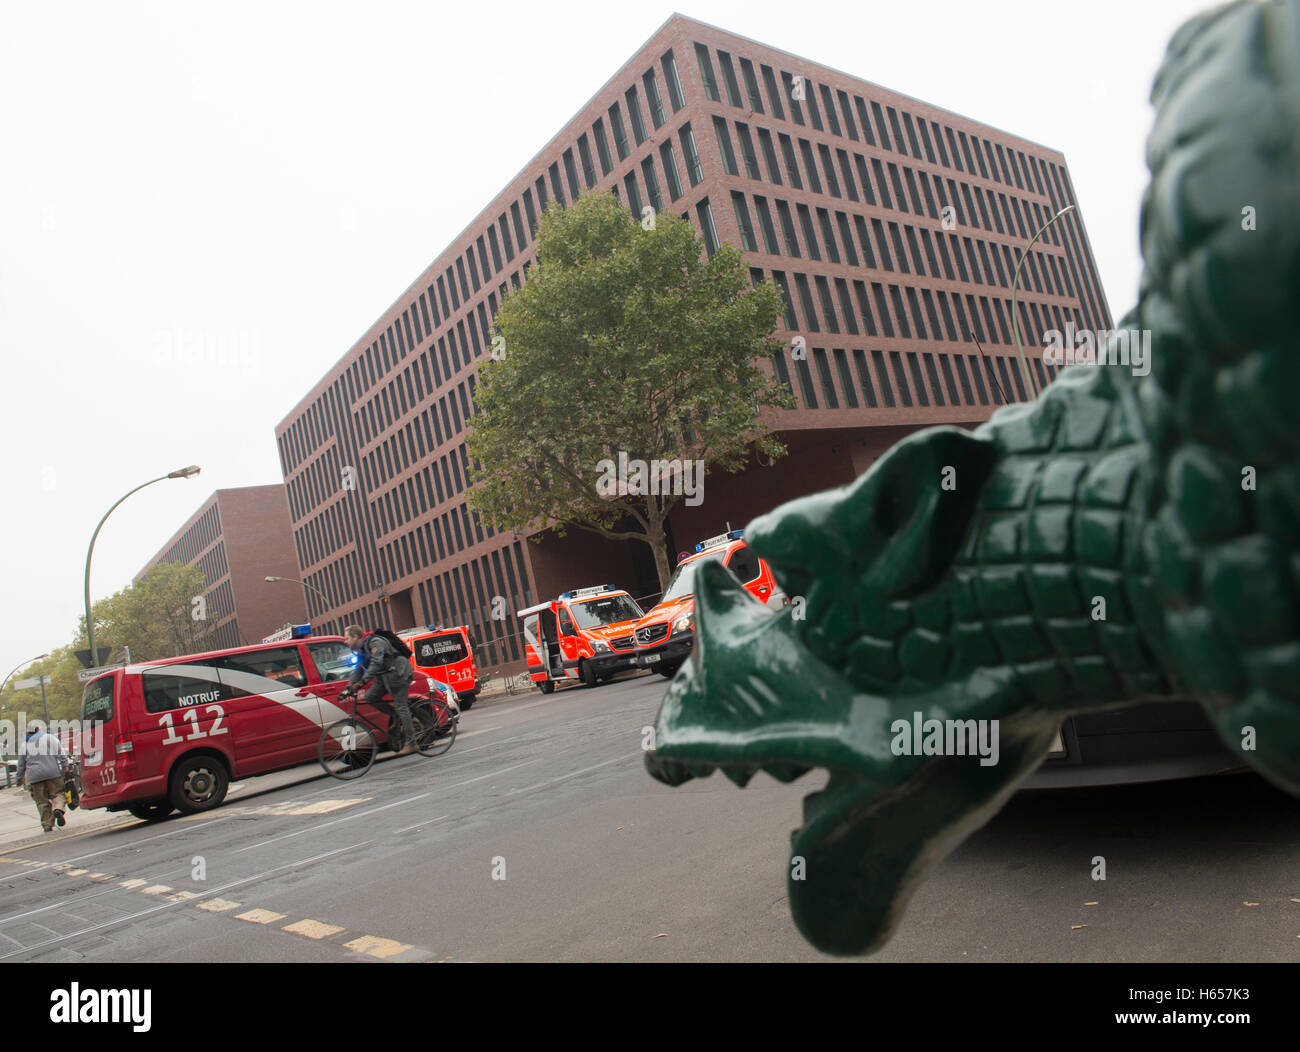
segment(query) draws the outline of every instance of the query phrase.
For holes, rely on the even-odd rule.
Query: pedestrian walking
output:
[[[33,721],[26,739],[19,748],[17,775],[20,785],[27,785],[37,806],[44,833],[52,832],[56,824],[60,827],[66,825],[62,806],[64,799],[64,774],[67,764],[67,754],[58,739],[46,732],[44,725],[39,721]]]

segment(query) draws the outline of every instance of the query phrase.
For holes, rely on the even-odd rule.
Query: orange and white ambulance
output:
[[[743,530],[731,530],[695,545],[693,552],[681,558],[659,603],[636,625],[633,634],[638,666],[654,669],[669,679],[692,652],[694,640],[694,602],[696,571],[706,562],[721,562],[757,601],[773,608],[779,608],[789,602],[765,561],[755,556],[743,539]]]
[[[468,626],[462,625],[450,627],[429,626],[425,629],[409,629],[398,634],[413,651],[412,663],[416,668],[447,684],[455,691],[462,711],[470,709],[479,692],[478,673]]]
[[[586,685],[594,687],[619,672],[636,666],[636,651],[632,641],[633,627],[645,614],[628,593],[611,584],[563,592],[559,597],[516,612],[522,620],[528,669],[532,680],[545,695],[551,693],[557,681],[581,679]]]

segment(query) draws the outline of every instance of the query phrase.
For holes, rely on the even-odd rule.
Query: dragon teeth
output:
[[[793,781],[812,768],[789,764],[766,764],[762,769],[774,778],[782,782],[788,783]]]
[[[747,785],[759,768],[755,766],[725,766],[721,768],[723,774],[738,787],[743,788]]]

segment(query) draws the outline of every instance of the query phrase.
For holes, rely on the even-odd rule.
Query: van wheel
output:
[[[162,802],[134,805],[127,809],[134,817],[146,821],[159,821],[169,816],[174,809],[170,803]]]
[[[549,695],[554,691],[555,687],[554,681],[548,679],[542,681],[537,684],[539,690],[545,695]]]
[[[588,687],[596,687],[600,682],[600,678],[595,674],[593,666],[585,659],[580,662],[579,669],[580,676],[584,684]]]
[[[679,664],[674,664],[670,665],[663,665],[657,670],[665,679],[671,679],[674,677],[680,666]]]
[[[229,779],[224,763],[212,755],[195,755],[184,760],[173,770],[170,780],[170,798],[172,806],[183,813],[192,814],[214,809],[224,801],[228,787]]]

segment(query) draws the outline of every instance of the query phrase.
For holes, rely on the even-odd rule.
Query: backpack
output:
[[[409,659],[413,656],[413,652],[397,635],[386,629],[374,629],[371,634],[378,636],[387,641],[400,656]]]

